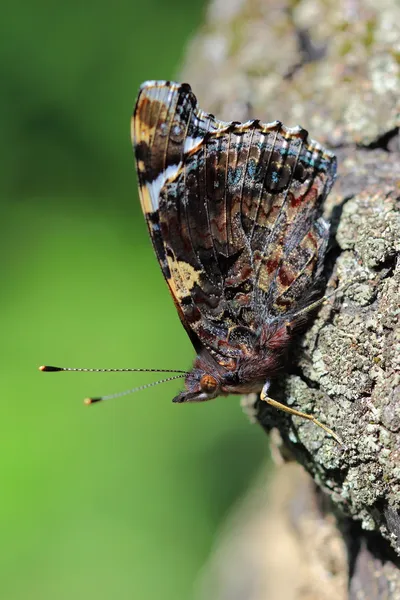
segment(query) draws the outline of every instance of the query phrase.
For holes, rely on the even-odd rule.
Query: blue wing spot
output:
[[[242,168],[239,167],[235,169],[230,168],[228,169],[228,173],[227,180],[229,185],[232,186],[238,185],[240,183],[242,175]]]
[[[255,161],[254,160],[250,160],[248,163],[247,168],[247,172],[250,178],[254,178],[256,173],[257,166]]]

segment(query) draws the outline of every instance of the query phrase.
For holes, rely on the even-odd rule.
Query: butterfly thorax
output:
[[[172,400],[179,403],[186,402],[199,402],[209,400],[221,395],[259,393],[268,380],[277,376],[285,366],[287,352],[292,336],[285,323],[276,322],[272,324],[260,327],[256,341],[251,347],[242,346],[241,353],[237,358],[227,360],[221,355],[213,353],[203,348],[194,361],[193,367],[186,377],[185,382],[185,390]]]

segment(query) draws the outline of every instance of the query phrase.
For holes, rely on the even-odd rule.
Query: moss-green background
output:
[[[31,3],[7,0],[0,20],[1,250],[1,394],[0,597],[5,600],[191,599],[196,579],[228,510],[246,488],[267,451],[264,435],[243,416],[236,397],[193,406],[175,406],[169,401],[180,388],[179,381],[86,409],[80,402],[86,396],[115,392],[156,379],[147,374],[41,374],[35,369],[42,363],[72,366],[188,368],[194,353],[180,324],[152,250],[139,205],[129,137],[129,119],[141,80],[176,77],[188,38],[200,23],[205,6],[201,0],[63,1],[37,0]]]

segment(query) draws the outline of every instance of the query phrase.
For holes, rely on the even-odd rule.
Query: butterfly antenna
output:
[[[85,398],[84,402],[87,406],[98,402],[117,398],[131,394],[157,385],[163,383],[184,377],[183,373],[181,375],[177,375],[163,379],[147,384],[128,390],[114,394],[99,397],[89,398]]]
[[[88,368],[78,368],[60,367],[45,365],[39,367],[39,370],[43,372],[56,372],[63,371],[86,372],[149,372],[172,373],[179,373],[183,375],[187,375],[189,373],[187,371],[172,369],[152,369],[130,368],[112,368],[108,369]]]

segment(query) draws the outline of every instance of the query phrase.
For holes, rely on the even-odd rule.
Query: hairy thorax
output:
[[[255,344],[250,348],[243,348],[241,355],[228,361],[214,355],[206,349],[202,350],[195,359],[192,370],[187,375],[185,381],[185,390],[175,398],[173,402],[190,402],[210,400],[220,395],[257,393],[261,391],[266,382],[278,375],[285,365],[286,351],[292,336],[285,323],[275,323],[271,325],[260,327]]]

